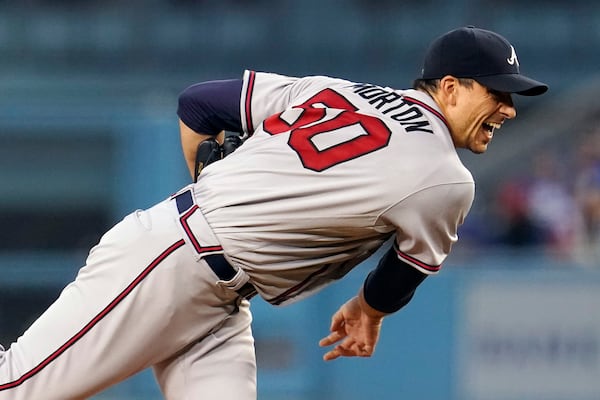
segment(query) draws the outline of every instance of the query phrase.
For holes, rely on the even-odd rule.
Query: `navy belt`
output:
[[[220,280],[229,281],[234,278],[237,272],[225,258],[222,254],[213,254],[202,257]],[[248,281],[240,288],[235,291],[242,297],[248,299],[252,298],[257,292],[254,286]]]
[[[218,278],[223,281],[230,281],[236,276],[237,272],[235,268],[230,264],[222,254],[210,254],[203,256],[203,258]],[[193,196],[191,191],[188,190],[176,196],[175,199],[178,211],[181,214],[190,209],[194,204]],[[257,292],[254,286],[248,281],[243,286],[236,290],[239,296],[246,299],[252,298]]]

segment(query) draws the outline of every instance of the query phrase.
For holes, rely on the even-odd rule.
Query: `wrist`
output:
[[[381,319],[390,313],[383,312],[376,309],[369,305],[365,298],[363,288],[361,288],[357,296],[357,300],[360,307],[363,313],[369,317],[375,319]]]

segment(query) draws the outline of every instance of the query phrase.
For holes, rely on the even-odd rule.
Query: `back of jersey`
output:
[[[417,91],[400,91],[320,76],[300,78],[246,71],[240,109],[244,128],[251,136],[236,152],[204,169],[195,188],[199,205],[220,241],[229,259],[249,273],[259,290],[275,286],[283,291],[310,279],[313,283],[305,286],[314,288],[339,277],[370,255],[395,232],[400,248],[418,268],[439,265],[456,239],[456,229],[469,209],[473,195],[473,179],[459,160],[442,117],[429,97]]]

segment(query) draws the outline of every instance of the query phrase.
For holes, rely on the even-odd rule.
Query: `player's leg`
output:
[[[243,301],[239,310],[227,319],[213,332],[202,340],[191,345],[182,352],[174,357],[156,365],[154,371],[162,391],[167,400],[185,399],[256,400],[256,364],[254,346],[254,341],[251,330],[251,318],[248,301]]]
[[[206,335],[235,309],[236,294],[215,286],[215,278],[211,270],[202,262],[197,262],[191,250],[182,242],[180,229],[175,222],[170,204],[163,203],[147,211],[130,215],[108,232],[90,253],[85,267],[81,269],[75,281],[68,285],[57,299],[7,351],[3,352],[0,367],[0,400],[29,400],[34,399],[57,400],[86,398],[97,392],[171,356],[192,342]]]

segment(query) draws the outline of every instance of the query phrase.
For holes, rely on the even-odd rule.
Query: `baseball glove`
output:
[[[196,182],[203,168],[210,164],[223,158],[235,151],[243,142],[242,138],[237,135],[226,135],[221,145],[215,138],[208,139],[200,143],[197,148],[194,173],[194,182]]]

